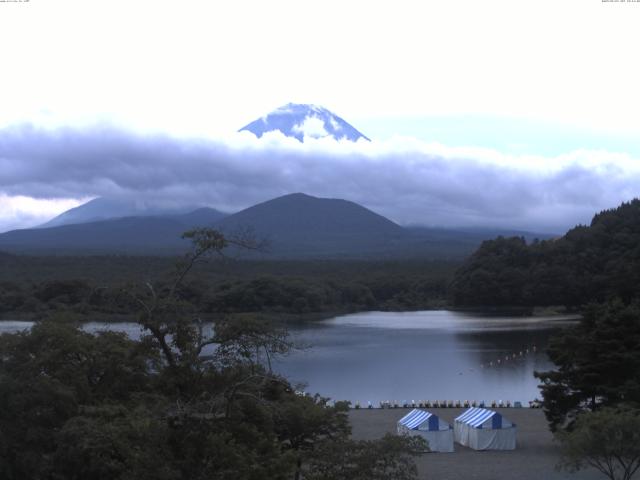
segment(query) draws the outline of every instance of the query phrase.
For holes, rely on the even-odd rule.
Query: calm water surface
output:
[[[292,329],[292,335],[297,344],[309,346],[281,360],[276,368],[293,382],[307,382],[305,389],[309,393],[319,392],[334,399],[345,399],[365,405],[370,400],[375,406],[380,401],[443,400],[528,401],[540,396],[537,381],[533,376],[534,370],[550,370],[553,366],[544,352],[550,336],[576,321],[569,317],[495,317],[447,311],[425,311],[421,312],[369,312],[337,317],[330,320]]]
[[[528,401],[540,396],[533,371],[552,369],[552,365],[544,352],[550,336],[576,321],[569,317],[499,317],[447,311],[425,311],[421,312],[368,312],[337,317],[328,320],[290,327],[292,338],[298,348],[275,362],[274,368],[294,383],[303,383],[305,392],[318,393],[336,400],[348,400],[366,405],[369,400],[376,405],[380,401],[443,400]],[[107,330],[125,331],[131,338],[139,338],[141,331],[136,323],[109,324],[92,322],[82,326],[88,332]],[[0,325],[0,333],[27,329],[32,322],[2,321]]]

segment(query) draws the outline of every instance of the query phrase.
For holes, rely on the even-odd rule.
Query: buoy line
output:
[[[517,360],[525,357],[530,354],[534,354],[537,353],[537,348],[534,344],[533,346],[525,348],[516,353],[516,352],[500,357],[495,360],[492,360],[487,363],[481,363],[480,366],[481,369],[494,367],[506,364]]]

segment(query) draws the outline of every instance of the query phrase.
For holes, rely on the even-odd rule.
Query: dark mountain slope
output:
[[[197,227],[211,227],[217,222],[227,217],[229,215],[209,207],[203,207],[182,215],[167,215],[166,218],[175,220],[190,228]]]
[[[408,237],[402,227],[375,213],[352,202],[334,199],[321,199],[302,194],[293,194],[277,198],[252,207],[227,217],[212,209],[199,209],[184,215],[177,215],[153,217],[132,217],[38,229],[18,230],[0,235],[0,249],[17,252],[37,251],[44,252],[114,252],[145,253],[175,252],[184,249],[187,245],[179,238],[184,231],[195,226],[214,226],[230,234],[251,229],[259,239],[266,239],[270,242],[269,257],[296,257],[305,256],[318,257],[337,256],[362,257],[376,253],[394,255],[397,249],[394,243]]]
[[[187,245],[180,239],[180,235],[185,229],[185,225],[177,220],[158,217],[125,217],[125,218],[39,229],[17,230],[0,235],[0,248],[17,252],[62,253],[96,253],[119,252],[140,253],[147,252],[152,253],[156,250],[174,250]]]
[[[269,252],[273,255],[290,257],[303,256],[351,256],[360,257],[377,253],[393,256],[396,244],[408,236],[404,229],[388,219],[352,202],[344,200],[318,198],[298,193],[277,198],[251,207],[221,220],[217,225],[221,230],[229,233],[251,229],[258,239],[266,239],[269,243]]]
[[[126,253],[147,254],[174,253],[188,248],[188,243],[180,239],[183,232],[196,226],[211,226],[226,215],[209,208],[202,208],[184,215],[131,217],[58,226],[47,228],[17,230],[0,234],[0,249],[16,252],[61,253]]]
[[[386,218],[353,202],[339,199],[318,198],[301,193],[295,193],[273,199],[256,205],[229,216],[217,224],[224,227],[234,226],[251,225],[258,231],[270,234],[302,234],[310,236],[328,234],[350,235],[355,234],[398,234],[403,232],[403,228]]]
[[[205,226],[217,228],[229,234],[252,232],[257,239],[268,241],[268,248],[262,252],[233,252],[249,258],[278,259],[359,259],[376,260],[410,258],[457,260],[469,255],[482,241],[490,236],[488,232],[429,228],[404,228],[364,207],[346,200],[318,198],[299,193],[284,196],[253,206],[230,216],[209,208],[198,209],[187,214],[177,215],[130,217],[46,228],[13,231],[0,235],[0,250],[24,253],[90,254],[103,253],[123,253],[152,255],[182,253],[189,245],[180,239],[183,232],[194,227]]]
[[[142,202],[138,202],[134,199],[126,198],[113,198],[99,197],[79,206],[66,211],[39,227],[46,228],[72,224],[93,222],[118,218],[137,216],[147,216],[182,215],[196,210],[198,207],[193,206],[175,207],[162,207],[155,205]]]

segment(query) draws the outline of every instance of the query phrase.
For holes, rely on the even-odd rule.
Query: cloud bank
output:
[[[302,192],[317,196],[348,199],[361,204],[400,223],[439,226],[485,226],[524,229],[545,232],[561,232],[578,223],[587,223],[594,213],[640,195],[640,161],[627,155],[600,151],[577,151],[556,157],[510,156],[488,149],[452,148],[404,137],[382,142],[337,142],[331,139],[307,139],[304,144],[275,132],[258,139],[246,131],[224,139],[200,138],[179,138],[156,134],[139,134],[108,126],[79,129],[68,128],[44,129],[29,124],[0,129],[0,231],[42,221],[88,197],[101,196],[128,196],[148,202],[207,205],[230,212],[288,193]]]

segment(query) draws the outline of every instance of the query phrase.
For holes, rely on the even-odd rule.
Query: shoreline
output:
[[[477,306],[470,307],[438,304],[404,309],[387,309],[383,307],[367,310],[354,310],[350,309],[329,311],[305,312],[301,313],[268,311],[264,312],[224,312],[203,314],[202,319],[206,321],[213,321],[217,318],[227,316],[256,316],[288,324],[296,324],[320,322],[341,316],[366,313],[407,313],[439,311],[447,311],[509,318],[520,317],[555,317],[580,318],[580,311],[558,306],[540,307],[542,306],[530,307],[509,306],[505,307]],[[71,311],[27,312],[22,311],[10,312],[3,312],[0,316],[0,321],[38,321],[51,315],[60,314],[68,314],[72,317],[90,317],[92,322],[117,323],[135,322],[138,314],[109,313],[97,311],[85,313]]]

